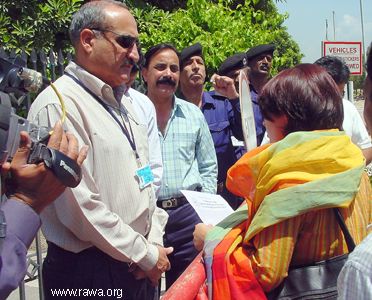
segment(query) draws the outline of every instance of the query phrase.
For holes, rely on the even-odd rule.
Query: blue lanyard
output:
[[[123,124],[116,116],[113,112],[109,105],[108,105],[99,97],[95,94],[78,79],[72,75],[66,72],[64,73],[73,80],[79,85],[94,98],[97,102],[103,106],[105,110],[109,113],[119,126],[127,139],[131,147],[135,154],[137,160],[139,160],[139,156],[137,152],[134,136],[130,122],[130,121],[127,115],[128,113],[126,110],[122,112],[120,108],[119,110],[121,115],[123,112],[125,119],[129,121],[128,122],[130,131],[130,133],[126,126],[124,121]]]

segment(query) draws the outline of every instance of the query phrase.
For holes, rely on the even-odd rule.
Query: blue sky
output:
[[[335,18],[335,31],[336,41],[362,41],[362,37],[360,7],[360,0],[288,0],[282,3],[278,2],[277,6],[280,13],[288,12],[289,16],[284,24],[288,29],[288,31],[294,40],[299,44],[301,51],[305,56],[301,61],[311,63],[321,56],[321,41],[326,39],[326,18],[328,21],[328,40],[334,41],[333,18],[333,10]],[[366,50],[372,39],[372,0],[362,0],[364,25],[365,46]]]

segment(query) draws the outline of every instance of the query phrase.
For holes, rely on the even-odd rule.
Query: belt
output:
[[[157,201],[157,206],[164,209],[173,209],[183,205],[188,202],[186,198],[183,196],[180,197],[167,199]]]

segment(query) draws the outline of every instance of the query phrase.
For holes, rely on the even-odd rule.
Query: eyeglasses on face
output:
[[[140,46],[138,38],[130,36],[131,35],[124,35],[120,34],[108,29],[105,29],[91,28],[91,30],[100,32],[104,33],[105,32],[110,32],[116,35],[117,36],[115,40],[122,48],[126,49],[131,48],[136,44],[137,48]]]

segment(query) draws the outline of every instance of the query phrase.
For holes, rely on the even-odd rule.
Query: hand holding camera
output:
[[[15,154],[11,163],[8,162],[2,165],[2,177],[5,178],[5,187],[8,188],[7,194],[29,205],[39,214],[43,208],[49,204],[64,191],[65,186],[52,172],[43,162],[36,164],[28,164],[27,162],[31,146],[31,140],[26,132],[21,132],[20,145],[19,149]],[[59,151],[76,162],[80,166],[86,157],[88,148],[87,146],[83,146],[79,152],[79,146],[76,138],[71,133],[64,133],[60,121],[55,125],[53,133],[50,138],[48,143],[48,147]]]
[[[81,177],[81,171],[80,167],[75,160],[67,156],[58,149],[54,149],[46,146],[51,133],[50,128],[37,126],[25,119],[17,115],[11,104],[16,95],[23,95],[30,91],[37,92],[44,83],[50,83],[53,88],[56,87],[39,73],[35,71],[16,64],[3,58],[0,58],[0,162],[11,161],[19,146],[19,138],[21,131],[26,131],[31,142],[28,152],[27,162],[30,164],[38,164],[42,162],[50,169],[63,185],[70,187],[75,187],[80,183]],[[64,106],[62,97],[60,103]],[[58,91],[55,92],[60,97]]]

